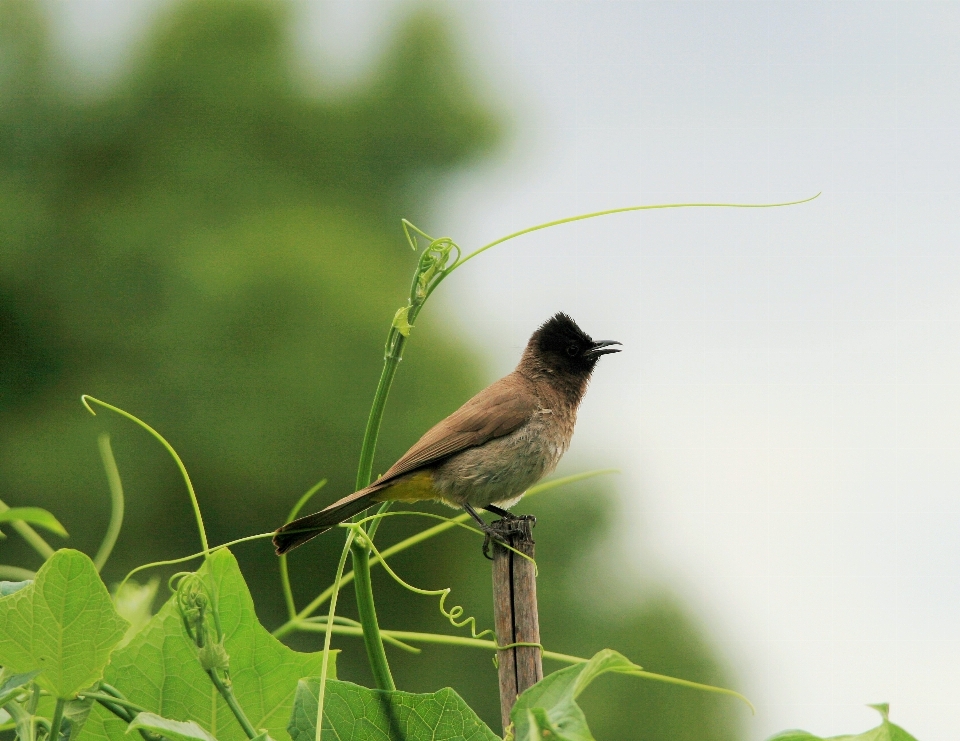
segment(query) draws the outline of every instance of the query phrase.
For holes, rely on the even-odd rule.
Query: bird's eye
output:
[[[566,352],[570,357],[574,357],[578,355],[580,350],[577,344],[573,344],[566,347]]]

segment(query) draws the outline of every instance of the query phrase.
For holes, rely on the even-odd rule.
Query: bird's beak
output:
[[[616,341],[595,341],[592,345],[584,354],[585,357],[598,357],[605,354],[620,352],[620,349],[612,347],[614,345],[621,345],[621,343]]]

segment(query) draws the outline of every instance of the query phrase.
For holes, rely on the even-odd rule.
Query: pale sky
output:
[[[763,203],[824,194],[811,204],[775,210],[676,210],[617,216],[554,229],[493,249],[443,285],[441,310],[492,354],[497,372],[510,370],[532,328],[558,309],[572,314],[591,335],[623,341],[624,353],[603,359],[581,412],[577,435],[561,471],[617,465],[625,513],[618,535],[635,562],[636,583],[667,582],[684,597],[738,674],[759,713],[746,721],[751,741],[794,726],[822,735],[861,732],[877,722],[867,703],[891,702],[891,718],[923,741],[955,738],[960,708],[960,267],[960,3],[723,2],[513,2],[443,3],[460,23],[461,43],[514,126],[511,142],[495,161],[453,180],[435,213],[402,215],[470,249],[519,228],[573,214],[625,205],[699,201]],[[300,3],[300,45],[315,58],[336,64],[343,81],[362,73],[403,3]],[[124,56],[124,39],[158,5],[153,0],[53,3],[74,53],[102,72]]]

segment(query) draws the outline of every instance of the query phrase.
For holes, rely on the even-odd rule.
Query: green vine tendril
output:
[[[372,551],[388,574],[399,584],[411,592],[425,596],[439,596],[438,606],[441,613],[450,623],[454,627],[458,629],[469,626],[472,639],[480,639],[489,635],[495,637],[494,629],[486,629],[477,633],[477,622],[475,617],[471,616],[459,620],[466,610],[460,605],[455,605],[448,610],[445,605],[446,601],[452,591],[450,587],[434,590],[423,589],[410,584],[401,578],[384,559],[374,544],[369,538],[360,523],[344,523],[340,526],[351,529],[354,533],[355,538]],[[538,644],[520,643],[497,648],[508,648],[515,645],[534,646],[543,647]]]
[[[204,556],[209,559],[210,551],[199,503],[191,479],[182,460],[170,443],[152,427],[135,416],[124,410],[88,395],[82,395],[81,400],[83,404],[90,413],[96,416],[96,411],[91,407],[90,401],[112,411],[134,422],[149,433],[162,444],[175,461],[185,482],[195,515],[199,531]]]

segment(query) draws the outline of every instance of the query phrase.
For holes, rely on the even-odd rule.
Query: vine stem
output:
[[[279,566],[282,589],[290,620],[296,618],[297,612],[289,576],[288,562],[286,553],[279,556]],[[308,490],[298,501],[291,510],[286,521],[288,523],[294,520],[301,509],[312,497],[312,496],[325,486],[327,479],[323,479]]]
[[[381,690],[394,691],[396,688],[385,653],[383,638],[378,624],[370,579],[370,551],[367,544],[354,540],[351,546],[355,578],[355,588],[360,622],[363,629],[364,641],[376,685]]]
[[[377,618],[370,574],[369,548],[357,542],[351,549],[356,597],[360,621],[363,628],[368,659],[378,689],[391,691],[395,688]],[[391,326],[385,346],[384,364],[365,431],[356,480],[356,491],[365,488],[372,479],[373,463],[381,425],[388,397],[401,360],[407,337],[395,326]],[[422,305],[411,300],[406,320],[412,325]],[[411,297],[415,296],[420,274],[419,268],[415,273],[411,290]],[[344,552],[349,548],[345,545]]]
[[[144,564],[135,568],[128,573],[119,584],[116,591],[120,591],[133,576],[147,569],[170,565],[175,565],[187,562],[207,555],[202,551],[187,556]],[[275,531],[267,532],[244,537],[218,545],[209,550],[209,554],[239,544],[262,539],[270,539],[274,536]]]
[[[389,393],[401,360],[406,342],[406,338],[398,330],[391,328],[386,345],[384,364],[368,419],[361,451],[356,482],[356,491],[365,488],[371,482],[374,457],[378,441],[379,433]]]
[[[210,551],[202,516],[196,494],[191,480],[184,464],[177,452],[163,436],[148,424],[126,411],[89,395],[84,394],[80,397],[83,404],[91,414],[96,415],[95,411],[90,405],[90,401],[118,414],[132,421],[144,429],[162,444],[175,461],[186,485],[197,522],[203,552],[206,559],[210,558]]]
[[[17,531],[32,548],[45,560],[49,559],[53,555],[54,550],[45,540],[42,536],[27,523],[22,521],[15,520],[10,522],[11,527]],[[0,501],[0,513],[11,508],[2,501]]]
[[[103,693],[85,692],[80,695],[81,698],[88,699],[103,703],[107,703],[119,707],[133,710],[137,712],[146,712],[141,706],[123,699],[117,698],[107,694]],[[133,718],[127,718],[128,722]]]
[[[377,618],[370,574],[369,552],[365,545],[357,544],[352,545],[353,537],[348,537],[343,554],[349,549],[352,557],[356,599],[360,621],[364,632],[364,641],[371,670],[378,689],[392,691],[396,689],[386,656]],[[368,420],[361,452],[355,490],[363,489],[370,483],[376,446],[389,392],[398,368],[406,338],[396,328],[391,328],[388,337],[383,368]]]
[[[31,711],[22,707],[17,701],[10,701],[4,707],[16,724],[18,732],[18,741],[35,741],[36,735],[36,719]]]
[[[22,581],[34,579],[37,573],[24,568],[7,565],[0,565],[0,579],[7,579],[13,581]]]
[[[728,208],[751,209],[774,208],[803,204],[814,200],[820,196],[820,191],[816,195],[804,199],[787,202],[755,204],[710,202],[659,204],[632,206],[598,211],[555,220],[526,228],[497,239],[475,250],[456,262],[445,274],[448,275],[465,263],[488,249],[520,236],[544,229],[569,223],[615,214],[649,210],[660,210],[686,208]]]
[[[207,673],[219,693],[224,699],[246,734],[249,739],[254,739],[258,735],[237,700],[234,694],[231,686],[223,682],[219,676],[215,668],[207,669]]]
[[[98,572],[102,571],[112,551],[121,530],[124,514],[124,497],[121,479],[111,447],[109,434],[103,432],[98,438],[98,445],[108,481],[111,499],[111,515],[107,530],[103,540],[94,559],[94,564]]]
[[[56,703],[48,737],[48,741],[58,741],[63,718],[65,705],[67,701],[63,698],[58,697]]]
[[[338,564],[334,585],[334,589],[328,614],[322,657],[316,726],[316,741],[321,741],[323,715],[325,695],[325,689],[329,668],[329,658],[331,642],[336,612],[337,598],[339,591],[347,554],[351,547],[355,532],[351,529],[347,534],[345,547]],[[364,636],[367,630],[362,629]]]
[[[99,703],[105,708],[128,724],[132,722],[140,712],[146,712],[144,708],[126,699],[116,688],[109,684],[101,681],[100,686],[101,692],[93,692],[81,693],[80,697],[92,699]],[[139,734],[144,741],[161,741],[165,738],[140,727]]]
[[[462,636],[394,630],[383,630],[383,635],[399,641],[418,643],[459,646],[491,651],[496,651],[503,648],[492,640]],[[634,669],[618,673],[703,691],[727,695],[743,701],[755,712],[753,705],[746,697],[736,691],[646,671],[641,669]],[[587,658],[550,651],[542,650],[542,658],[570,665],[589,662]],[[336,634],[353,637],[363,637],[362,629],[356,626],[340,625],[333,625],[330,631]],[[328,624],[303,623],[298,628],[307,632],[325,632]]]

